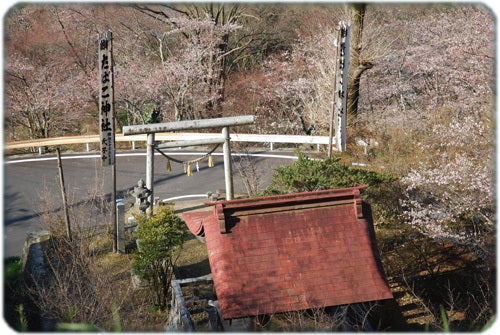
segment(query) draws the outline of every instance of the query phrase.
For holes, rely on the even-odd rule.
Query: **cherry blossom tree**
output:
[[[95,105],[95,101],[90,94],[94,89],[92,81],[95,72],[93,62],[89,62],[84,52],[74,52],[83,50],[71,36],[72,32],[62,25],[61,13],[55,8],[48,6],[28,6],[20,8],[14,7],[7,16],[6,35],[5,100],[6,108],[6,122],[10,138],[40,138],[59,135],[65,132],[78,132],[81,118]],[[74,29],[84,26],[74,24]]]
[[[442,113],[453,111],[464,116],[480,108],[482,114],[492,113],[494,50],[494,26],[492,14],[488,9],[480,5],[435,6],[375,6],[371,8],[378,12],[372,16],[367,12],[366,26],[376,17],[391,44],[391,51],[361,78],[359,109],[359,123],[368,124],[381,130],[395,128],[403,129],[408,132],[430,129]]]
[[[230,5],[208,3],[204,5],[167,5],[161,6],[139,5],[135,6],[140,12],[156,18],[165,26],[158,31],[152,32],[156,40],[157,55],[160,59],[162,66],[161,70],[164,81],[164,95],[169,98],[170,106],[174,108],[174,118],[178,120],[221,116],[225,84],[229,65],[228,61],[229,57],[236,49],[231,49],[229,42],[230,34],[242,27],[237,23],[240,10],[239,5]]]
[[[240,27],[234,24],[214,25],[212,20],[206,19],[177,18],[176,22],[177,28],[165,34],[165,38],[181,34],[190,37],[180,40],[180,46],[175,50],[171,50],[169,54],[162,59],[162,75],[164,79],[165,94],[168,96],[174,111],[176,120],[189,119],[199,119],[209,117],[221,117],[220,107],[214,107],[220,104],[219,100],[223,98],[221,77],[224,56],[221,49],[218,45],[224,42],[223,37]]]
[[[264,62],[262,70],[266,79],[261,85],[259,91],[260,99],[257,111],[264,119],[269,119],[270,123],[262,127],[262,131],[299,134],[327,134],[330,123],[330,115],[335,88],[337,31],[338,21],[334,24],[330,22],[316,25],[314,33],[299,34],[296,39],[292,50],[273,55]],[[271,116],[277,114],[279,118]],[[318,49],[318,45],[324,46]]]
[[[236,25],[230,24],[218,26],[208,19],[194,19],[182,17],[178,17],[165,29],[165,24],[153,27],[144,32],[150,39],[149,46],[140,49],[135,45],[130,43],[123,48],[129,52],[123,54],[120,60],[121,69],[117,76],[117,84],[121,89],[118,96],[118,103],[132,114],[139,117],[132,117],[131,122],[148,123],[148,119],[144,115],[144,111],[148,106],[159,113],[165,120],[174,120],[195,119],[220,116],[214,114],[213,108],[208,108],[220,97],[218,91],[213,88],[220,71],[217,66],[221,64],[218,60],[223,56],[218,46],[223,36],[240,27]],[[145,49],[148,55],[144,56]]]
[[[394,34],[393,50],[375,66],[367,72],[361,83],[359,122],[384,138],[387,169],[392,169],[396,163],[393,156],[388,156],[390,147],[399,162],[406,162],[406,169],[392,171],[401,173],[406,190],[401,199],[404,210],[402,219],[423,234],[435,239],[449,241],[472,248],[480,257],[493,257],[491,236],[494,229],[494,173],[493,165],[494,149],[493,82],[494,26],[491,12],[481,6],[466,6],[383,7],[385,14],[392,17],[390,34]],[[406,18],[413,10],[418,11],[411,21]]]
[[[63,67],[58,63],[46,63],[42,66],[36,67],[20,58],[10,62],[6,72],[8,85],[6,85],[6,111],[7,125],[11,130],[11,137],[24,137],[24,131],[28,131],[27,138],[42,138],[59,135],[64,131],[76,131],[80,114],[76,111],[79,107],[79,102],[82,97],[74,94],[79,88],[75,83],[78,78],[67,79],[61,78],[60,71],[71,73],[70,69]]]
[[[491,139],[493,135],[490,125],[474,116],[470,115],[463,118],[454,117],[449,124],[436,124],[432,129],[433,139],[421,144],[421,150],[433,152],[433,159],[426,162],[421,160],[419,167],[409,172],[402,180],[406,187],[402,200],[403,211],[402,218],[413,227],[425,235],[441,241],[449,241],[467,246],[477,252],[480,257],[493,257],[492,238],[495,228],[494,180],[493,171],[493,153]]]
[[[262,90],[262,96],[261,113],[266,114],[279,112],[285,121],[282,126],[284,132],[327,135],[331,125],[330,116],[334,95],[338,57],[337,52],[339,23],[343,21],[351,25],[351,39],[347,110],[354,125],[357,117],[360,79],[363,74],[388,53],[390,42],[381,31],[380,25],[373,20],[371,25],[365,29],[364,22],[366,5],[338,6],[321,7],[322,13],[312,11],[316,19],[313,25],[308,28],[303,27],[296,40],[291,51],[273,55],[265,63],[264,71],[269,79]]]
[[[147,30],[151,40],[151,51],[162,64],[161,71],[164,92],[161,96],[166,97],[166,119],[173,119],[215,117],[232,114],[235,100],[241,100],[245,92],[239,92],[228,101],[226,99],[226,85],[228,76],[237,71],[247,71],[254,68],[270,54],[288,48],[293,40],[289,37],[294,35],[292,21],[285,13],[287,7],[275,6],[258,6],[216,3],[204,4],[138,5],[134,6],[139,12],[159,23],[155,29]],[[239,109],[236,113],[243,112]]]

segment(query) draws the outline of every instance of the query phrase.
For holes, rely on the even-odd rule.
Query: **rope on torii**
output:
[[[188,176],[192,176],[192,164],[196,164],[197,171],[199,172],[199,165],[198,163],[208,157],[208,166],[213,168],[214,164],[212,154],[220,145],[220,143],[214,146],[214,148],[204,155],[194,160],[184,161],[176,159],[166,154],[160,150],[160,148],[155,147],[155,150],[159,152],[163,156],[167,159],[167,164],[166,168],[167,172],[172,171],[171,167],[170,162],[171,161],[184,165],[184,173],[187,173]]]

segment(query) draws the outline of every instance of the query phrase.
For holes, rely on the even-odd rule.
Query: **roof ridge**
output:
[[[238,209],[267,206],[271,206],[271,207],[284,205],[298,202],[302,203],[306,201],[312,201],[316,202],[320,201],[324,201],[335,198],[348,197],[359,198],[361,190],[366,189],[369,185],[361,185],[359,186],[344,188],[338,188],[323,190],[294,193],[277,195],[265,196],[250,198],[209,202],[205,202],[204,205],[211,206],[222,205],[222,208],[227,209]]]

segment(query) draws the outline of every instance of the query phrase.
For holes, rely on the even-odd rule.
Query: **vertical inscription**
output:
[[[102,165],[103,166],[115,165],[115,156],[114,103],[113,80],[112,44],[112,33],[108,30],[107,32],[99,36],[99,50],[98,54],[99,74],[99,114],[100,136],[101,157]]]
[[[336,82],[335,103],[334,109],[335,113],[335,129],[337,150],[342,152],[346,150],[346,135],[347,105],[346,107],[347,97],[348,69],[349,64],[350,30],[350,26],[345,24],[344,22],[339,22],[339,32],[338,49],[337,53],[338,57],[337,74]]]

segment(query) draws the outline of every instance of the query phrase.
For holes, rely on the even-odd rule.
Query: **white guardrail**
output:
[[[269,145],[270,150],[275,150],[275,143],[303,144],[316,145],[319,152],[320,145],[329,145],[329,136],[284,135],[256,134],[243,134],[231,133],[230,136],[232,142],[263,143]],[[90,143],[100,143],[100,135],[79,135],[81,136],[59,137],[10,142],[6,142],[4,146],[4,151],[19,149],[38,148],[39,154],[43,154],[46,146],[70,145],[75,144],[85,144],[87,152],[91,151]],[[221,133],[155,133],[155,141],[172,141],[193,140],[212,139],[215,137],[220,137]],[[147,134],[135,135],[131,135],[115,134],[115,142],[130,142],[132,150],[136,150],[136,142],[147,142]],[[332,147],[335,151],[335,138],[332,138]]]

